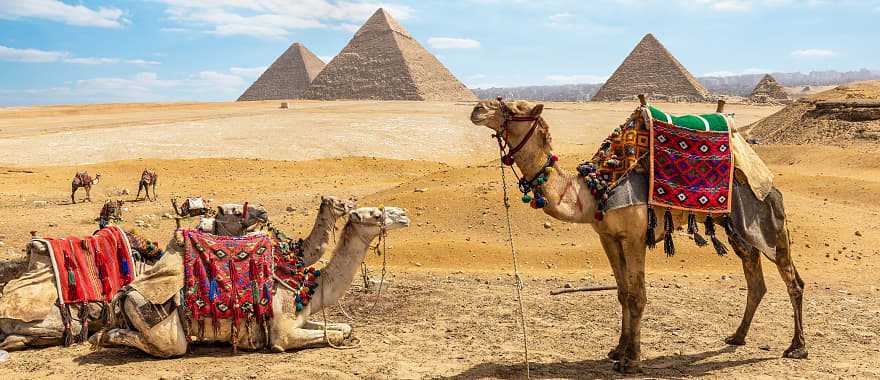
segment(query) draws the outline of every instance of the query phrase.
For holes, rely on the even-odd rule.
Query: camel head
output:
[[[142,235],[136,230],[132,229],[125,232],[128,238],[132,250],[134,251],[136,260],[148,263],[153,264],[164,255],[164,251],[162,250],[157,242],[151,241]]]
[[[386,231],[389,231],[402,228],[409,226],[410,221],[404,209],[396,207],[384,207],[384,214],[382,209],[374,207],[364,207],[353,210],[349,214],[349,223],[359,230],[362,236],[371,239],[381,234],[383,225]]]
[[[346,215],[357,207],[356,200],[352,199],[348,200],[339,198],[334,196],[322,196],[320,210],[329,210],[333,215],[334,219],[338,219]]]
[[[470,119],[476,125],[485,126],[497,132],[501,131],[505,116],[501,109],[502,102],[497,100],[484,100],[477,103],[472,112]],[[506,116],[510,117],[514,116],[521,117],[539,117],[543,110],[543,104],[538,104],[522,100],[512,100],[510,101],[504,101],[503,104],[511,113]],[[523,123],[522,131],[512,130],[508,132],[512,134],[518,133],[525,134],[528,127],[527,123]]]

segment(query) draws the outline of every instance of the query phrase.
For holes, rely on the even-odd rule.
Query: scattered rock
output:
[[[563,287],[566,288],[572,288],[572,284],[570,283],[565,283]]]
[[[418,267],[421,267],[422,265],[422,264],[418,262],[417,261],[414,265]]]
[[[48,202],[46,201],[33,201],[33,207],[36,208],[44,208],[48,207]]]
[[[417,193],[422,193],[427,192],[428,189],[426,188],[417,188],[413,191]]]
[[[552,224],[548,221],[549,222],[545,222],[544,225],[543,225],[545,229],[550,229],[552,228]]]
[[[287,206],[286,209],[287,212],[295,212],[296,210],[296,208],[291,206]]]
[[[731,276],[727,275],[722,275],[721,278],[722,281],[728,281],[732,279]]]
[[[163,218],[169,219],[173,219],[174,217],[173,215],[169,213],[165,213],[164,215],[163,213]]]
[[[48,227],[57,227],[58,225],[57,223],[51,222],[48,225]]]
[[[762,344],[764,345],[760,345],[758,348],[765,351],[770,351],[770,346],[766,344]]]
[[[857,230],[858,231],[855,231],[854,235],[860,237],[862,237],[862,233],[861,232]]]

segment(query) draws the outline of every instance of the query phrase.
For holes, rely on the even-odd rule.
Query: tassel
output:
[[[218,284],[215,278],[210,280],[209,291],[209,300],[213,303],[219,294]]]
[[[714,221],[711,215],[707,215],[705,222],[705,230],[707,235],[709,236],[714,248],[719,256],[723,256],[727,253],[727,249],[723,244],[716,236],[714,224]]]
[[[130,265],[128,261],[123,257],[121,257],[120,262],[120,271],[122,276],[124,277],[128,277],[131,272],[130,269]]]
[[[60,299],[57,305],[60,311],[63,327],[62,342],[65,347],[71,346],[73,343],[73,335],[71,329],[71,317],[70,310],[68,306],[61,303]]]
[[[656,247],[655,228],[657,224],[657,221],[655,213],[652,207],[649,206],[647,209],[647,228],[645,241],[646,245],[649,249],[653,249]]]
[[[708,242],[704,237],[699,234],[698,227],[694,213],[689,213],[687,220],[688,224],[687,233],[692,236],[696,244],[700,247],[707,246]]]
[[[81,330],[79,340],[80,343],[88,341],[89,331],[89,319],[90,315],[89,311],[88,306],[84,301],[80,306],[79,315],[81,322]]]
[[[675,248],[673,240],[672,233],[674,228],[672,215],[669,209],[667,209],[664,214],[664,250],[668,258],[675,255]]]

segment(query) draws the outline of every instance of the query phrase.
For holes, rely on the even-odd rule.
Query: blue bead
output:
[[[531,202],[532,198],[530,195],[526,194],[524,194],[521,199],[523,203],[527,203]]]
[[[536,198],[536,207],[538,208],[542,208],[546,205],[546,201],[545,198]]]
[[[296,304],[296,309],[297,311],[301,311],[303,308],[303,304],[299,303]]]

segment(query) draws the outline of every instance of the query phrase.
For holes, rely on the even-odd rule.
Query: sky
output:
[[[696,76],[824,70],[880,69],[880,0],[549,0],[545,1],[495,0],[343,1],[327,0],[0,0],[0,106],[119,102],[234,101],[290,43],[300,42],[327,62],[343,48],[360,25],[380,6],[389,11],[409,32],[470,88],[601,82],[610,75],[645,33],[652,33]]]

